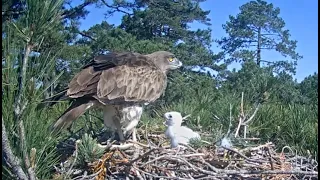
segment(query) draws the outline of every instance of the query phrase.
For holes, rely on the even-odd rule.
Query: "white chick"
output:
[[[232,148],[232,144],[229,138],[225,137],[221,140],[221,147]]]
[[[195,138],[200,139],[200,135],[189,128],[181,125],[183,121],[183,119],[181,115],[181,113],[173,111],[174,112],[168,112],[164,114],[164,118],[166,119],[167,130],[166,128],[165,134],[169,139],[170,137],[171,148],[179,147],[178,146],[179,143],[185,144],[188,144],[191,139]]]

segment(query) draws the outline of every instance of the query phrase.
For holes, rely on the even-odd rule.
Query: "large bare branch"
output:
[[[244,112],[243,105],[244,92],[242,92],[241,95],[241,104],[240,106],[241,110],[239,118],[239,122],[234,136],[237,137],[238,137],[239,131],[242,124],[245,118]]]
[[[33,46],[30,42],[27,42],[26,48],[24,54],[21,73],[19,75],[21,79],[21,80],[18,86],[18,92],[14,107],[15,122],[19,121],[21,115],[23,111],[27,104],[23,103],[22,102],[22,97],[24,92],[26,79],[27,74],[27,70],[28,60],[30,54],[32,50]]]
[[[254,117],[259,109],[261,104],[259,103],[256,107],[252,115],[249,119],[244,122],[243,121],[243,125],[248,125],[249,122],[253,120]]]
[[[26,174],[23,170],[20,164],[20,162],[19,158],[14,155],[10,146],[10,145],[6,131],[6,130],[5,126],[4,121],[2,116],[2,146],[3,152],[5,155],[7,163],[11,166],[14,174],[18,176],[19,179],[24,180],[28,180],[28,178]]]
[[[81,11],[82,10],[87,6],[93,3],[89,1],[85,1],[85,2],[81,4],[76,7],[73,8],[69,10],[64,11],[61,16],[61,19],[69,18],[70,17],[76,13]]]
[[[28,101],[23,101],[22,99],[25,89],[26,84],[27,72],[29,56],[34,46],[30,40],[28,40],[27,43],[25,50],[24,55],[22,62],[22,66],[21,71],[19,75],[21,80],[20,81],[18,85],[18,92],[17,97],[15,101],[14,108],[14,119],[17,124],[19,128],[20,148],[22,150],[24,158],[25,158],[25,166],[26,166],[29,177],[28,179],[32,180],[36,180],[35,174],[33,169],[30,165],[30,161],[28,155],[26,146],[25,133],[23,122],[21,118],[21,116],[25,108],[28,104]],[[30,39],[32,38],[33,32],[31,32],[30,35]]]
[[[97,39],[83,32],[77,32],[84,37],[86,37],[94,41],[97,41]]]
[[[19,127],[20,136],[20,140],[21,150],[22,150],[25,161],[25,166],[27,169],[29,177],[30,180],[36,180],[35,172],[34,171],[33,167],[31,167],[29,156],[27,150],[25,136],[25,132],[24,125],[22,120],[20,120],[18,125]]]
[[[120,12],[130,16],[134,14],[128,12],[121,9],[120,10],[121,7],[120,6],[116,6],[110,5],[104,0],[101,0],[102,3],[107,7],[112,9],[114,10],[109,13]]]

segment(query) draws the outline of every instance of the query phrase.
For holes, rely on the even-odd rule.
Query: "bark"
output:
[[[25,132],[24,125],[22,120],[20,120],[18,126],[19,124],[20,140],[20,146],[23,153],[23,156],[25,160],[25,166],[27,169],[28,175],[30,180],[35,180],[36,178],[34,170],[31,166],[30,164],[30,160],[28,155],[26,141],[25,136]]]
[[[8,138],[6,131],[6,130],[3,118],[2,119],[2,149],[4,154],[6,158],[7,163],[11,166],[14,174],[17,175],[18,179],[24,180],[28,180],[26,173],[23,170],[20,164],[20,160],[15,156],[14,155],[10,146]]]
[[[261,60],[261,27],[259,27],[258,32],[258,37],[257,52],[257,64],[260,68]]]
[[[15,110],[14,108],[15,121],[18,121],[23,111],[26,104],[22,105],[22,98],[25,87],[27,71],[28,59],[33,46],[32,45],[28,43],[26,47],[26,48],[23,59],[22,67],[20,75],[21,81],[19,82],[18,89],[17,98],[15,102]]]

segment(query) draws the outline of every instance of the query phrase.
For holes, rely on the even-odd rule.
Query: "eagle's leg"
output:
[[[133,128],[129,130],[128,131],[124,130],[124,135],[126,139],[129,139],[130,136],[132,136],[132,140],[135,141],[137,141],[137,134],[135,126],[134,128]]]
[[[132,139],[133,141],[137,141],[137,138],[136,134],[137,134],[136,130],[136,126],[137,126],[141,116],[141,112],[133,112],[135,113],[129,112],[129,115],[126,120],[129,121],[129,122],[124,129],[125,136],[127,136],[127,137],[131,135],[132,135]]]
[[[120,129],[121,129],[119,116],[118,115],[119,113],[115,107],[111,105],[106,105],[103,107],[104,111],[104,116],[103,114],[104,120],[104,124],[105,128],[109,128],[112,129],[113,132],[110,138],[108,139],[112,141],[112,140],[116,139],[117,132],[120,139],[120,141],[125,138],[122,138],[121,140],[121,132],[120,134],[118,130],[120,125]]]
[[[132,139],[133,141],[137,141],[136,132],[136,128],[134,128],[132,134]]]
[[[70,126],[67,127],[67,130],[70,134],[71,136],[73,134],[72,129],[73,122],[72,124],[71,122]]]
[[[120,142],[122,143],[126,141],[125,140],[123,132],[121,128],[120,119],[116,117],[113,119],[113,120],[115,127],[116,125],[116,130],[118,134]]]

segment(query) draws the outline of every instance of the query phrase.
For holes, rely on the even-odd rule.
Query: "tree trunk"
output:
[[[258,37],[257,52],[257,64],[260,68],[261,58],[261,27],[259,27],[258,32]]]

